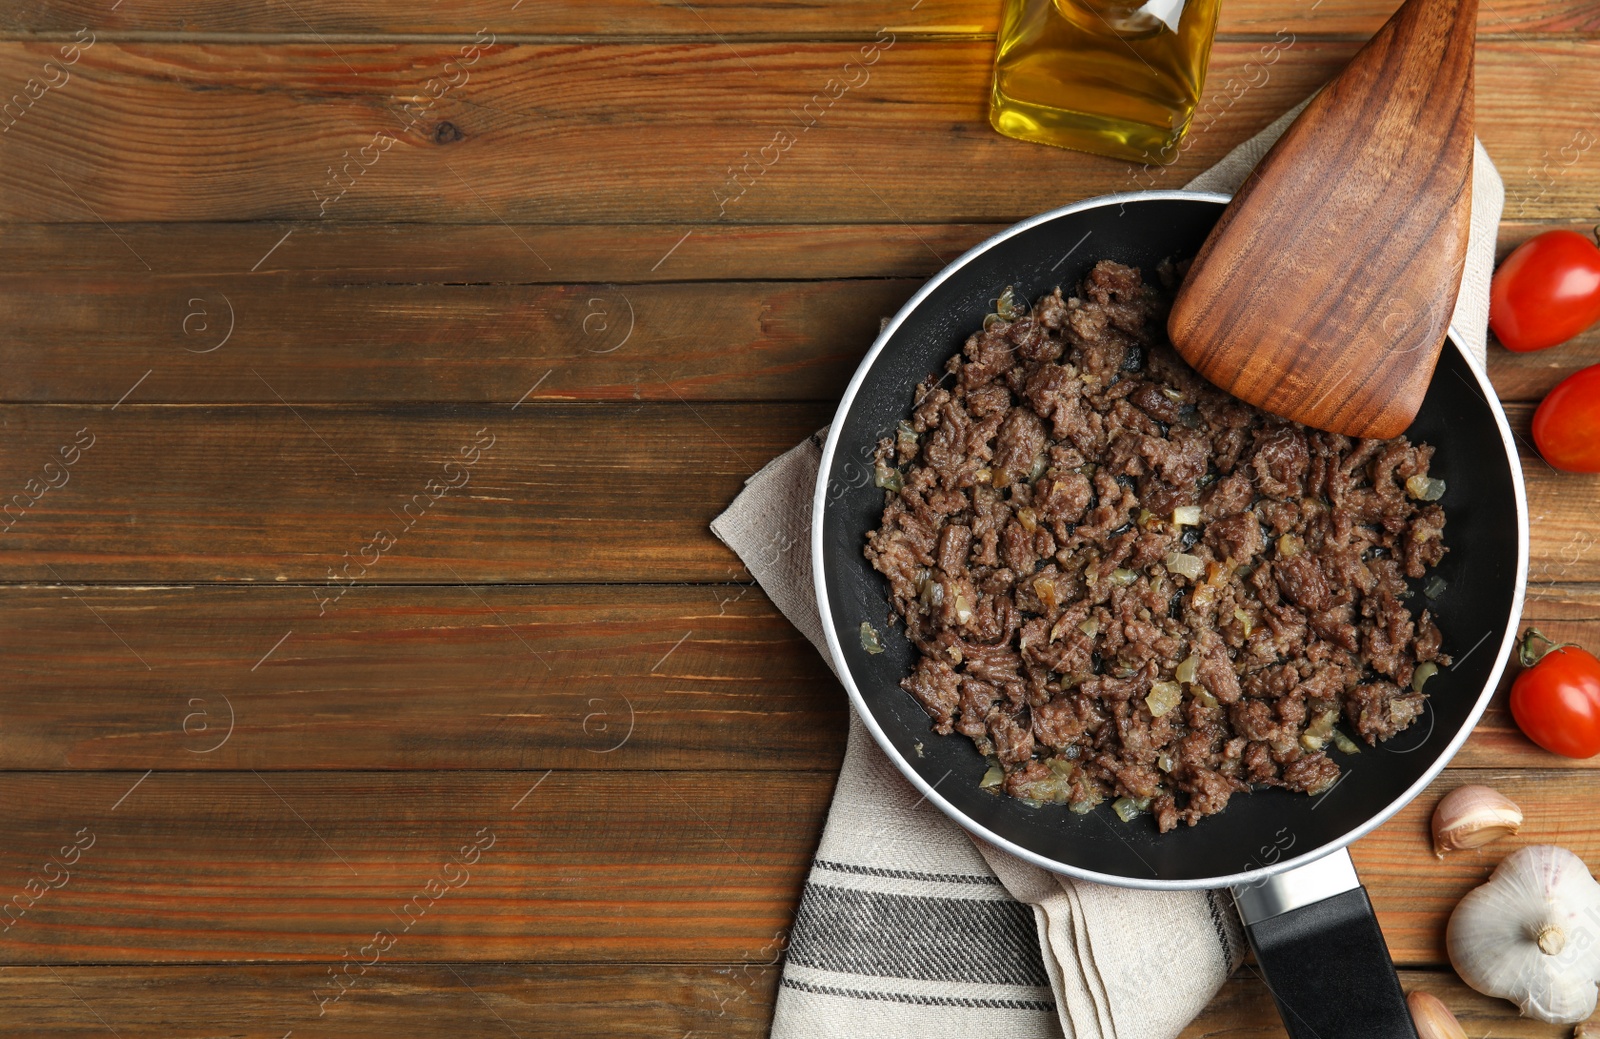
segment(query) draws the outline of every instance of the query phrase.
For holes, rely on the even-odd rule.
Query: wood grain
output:
[[[825,403],[742,405],[675,402],[607,406],[542,404],[350,410],[281,404],[249,407],[0,408],[6,434],[7,490],[38,501],[5,515],[12,527],[0,536],[0,573],[6,580],[315,581],[323,597],[360,596],[360,584],[408,582],[744,581],[744,569],[707,527],[756,469],[825,425],[834,409]],[[87,436],[95,439],[58,490],[31,490],[61,479],[57,453]],[[308,631],[327,609],[309,596],[283,620]],[[463,471],[458,453],[491,441],[473,469]],[[142,375],[128,371],[130,390]]]
[[[140,402],[319,403],[366,401],[484,401],[614,400],[737,400],[837,398],[880,327],[922,284],[908,279],[787,282],[703,282],[633,285],[490,286],[442,284],[339,286],[285,284],[253,277],[170,279],[153,292],[147,276],[84,277],[75,281],[50,274],[0,279],[0,321],[10,332],[0,350],[8,377],[1,394],[14,401],[115,403],[129,385],[128,373],[160,367],[141,391]]]
[[[91,0],[58,0],[46,6],[8,8],[0,18],[0,34],[69,33],[87,24],[108,36],[153,35],[193,38],[208,34],[275,34],[306,38],[314,31],[331,38],[405,34],[450,35],[467,38],[482,25],[505,36],[595,36],[772,37],[814,39],[870,37],[886,25],[906,34],[993,34],[998,23],[998,6],[962,0],[876,0],[866,3],[835,0],[748,3],[731,0],[703,0],[691,8],[639,0],[614,0],[582,5],[543,3],[504,4],[498,0],[413,4],[399,10],[378,0],[348,0],[335,6],[295,5],[300,16],[279,4],[260,5],[233,0],[223,3],[161,0],[109,10]],[[1371,35],[1399,4],[1388,0],[1328,0],[1287,5],[1261,0],[1243,0],[1222,7],[1219,34],[1272,33],[1285,27],[1296,33]],[[1600,33],[1600,10],[1592,0],[1540,3],[1533,0],[1500,0],[1480,15],[1479,34]]]
[[[417,1039],[458,1036],[465,1031],[505,1026],[521,1034],[652,1037],[698,1028],[733,1038],[765,1036],[778,981],[778,970],[743,962],[724,966],[481,964],[387,966],[371,991],[336,1008],[338,1018],[327,1028],[322,1021],[296,1024],[301,1035],[388,1039],[398,1029]],[[312,1004],[307,992],[326,975],[316,967],[271,965],[224,968],[186,966],[17,968],[0,969],[0,1005],[27,1039],[75,1039],[105,1035],[97,1013],[124,1038],[201,1039],[215,1020],[249,1033],[269,1033],[275,1024],[299,1022]],[[1510,1004],[1478,995],[1444,971],[1402,971],[1402,985],[1440,995],[1469,1031],[1517,1039],[1565,1039],[1570,1030],[1518,1017]],[[1204,1012],[1181,1035],[1181,1039],[1275,1039],[1283,1034],[1265,986],[1247,968],[1228,981]],[[70,988],[82,1001],[60,998]]]
[[[83,850],[64,886],[50,890],[0,936],[0,963],[340,960],[386,928],[397,940],[385,961],[496,960],[724,963],[741,959],[789,924],[832,790],[834,774],[806,772],[524,772],[157,773],[107,772],[84,774],[11,772],[4,777],[10,819],[0,861],[12,902],[48,858],[85,829]],[[477,861],[459,849],[483,841]]]
[[[0,670],[6,688],[0,769],[468,769],[472,768],[749,769],[837,769],[845,741],[845,696],[820,656],[755,586],[593,586],[363,589],[316,625],[287,621],[311,599],[306,588],[0,589],[0,625],[9,642]]]
[[[867,70],[845,71],[844,64],[862,61],[859,44],[745,44],[735,53],[719,44],[499,45],[484,52],[465,82],[412,122],[401,103],[426,97],[426,84],[456,52],[455,45],[300,45],[100,43],[82,53],[69,82],[39,99],[4,137],[13,186],[0,200],[0,218],[56,221],[359,219],[494,222],[841,222],[1013,220],[1088,194],[1183,182],[1324,82],[1355,50],[1353,43],[1307,39],[1268,67],[1261,43],[1219,43],[1196,125],[1175,165],[1152,170],[1003,139],[987,126],[983,105],[990,47],[984,42],[897,42]],[[1479,53],[1479,134],[1504,171],[1513,214],[1525,219],[1572,217],[1600,185],[1600,161],[1564,165],[1558,150],[1600,123],[1587,108],[1544,105],[1550,96],[1585,97],[1600,91],[1600,41],[1540,39],[1485,42]],[[20,82],[40,72],[58,44],[0,43],[0,82]],[[814,95],[837,93],[843,76],[862,85],[797,116]],[[783,131],[796,140],[763,158],[759,151]],[[729,168],[756,163],[731,186]],[[1536,127],[1525,118],[1530,106],[1542,111]],[[148,262],[128,252],[130,271]]]
[[[544,962],[722,962],[740,958],[788,926],[835,781],[833,772],[610,772],[156,772],[137,784],[141,772],[7,773],[10,822],[0,866],[17,890],[82,829],[94,838],[64,886],[49,891],[0,937],[0,961],[10,963],[103,963],[268,960],[338,961],[384,927],[400,938],[388,961],[521,960]],[[1600,791],[1600,773],[1454,769],[1387,824],[1352,847],[1394,958],[1402,965],[1442,965],[1444,924],[1456,901],[1516,846],[1559,842],[1590,862],[1600,855],[1600,833],[1581,824]],[[1524,807],[1528,818],[1519,836],[1438,862],[1428,839],[1428,816],[1441,793],[1469,780],[1491,784]],[[496,838],[465,882],[401,935],[407,917],[398,911],[483,827]]]
[[[213,1039],[218,1035],[283,1036],[287,1030],[307,1039],[443,1039],[500,1034],[528,1037],[560,1035],[574,1039],[658,1039],[695,1032],[737,1039],[765,1037],[779,973],[753,948],[751,960],[716,965],[473,963],[443,964],[381,964],[320,1017],[313,993],[329,986],[325,965],[242,965],[226,967],[0,967],[0,1011],[12,1039],[104,1039],[110,1027],[122,1039]]]
[[[545,370],[551,372],[527,400],[837,399],[878,325],[948,260],[1005,225],[696,226],[665,271],[637,273],[682,237],[677,227],[523,225],[513,233],[498,225],[287,225],[223,224],[124,224],[117,232],[158,268],[185,266],[188,273],[153,277],[104,248],[108,235],[98,224],[26,224],[1,237],[0,316],[10,334],[0,341],[1,399],[9,402],[114,403],[130,385],[129,376],[159,365],[162,375],[141,385],[138,400],[149,403],[276,402],[274,390],[292,403],[516,401]],[[1600,357],[1600,327],[1560,347],[1526,355],[1491,347],[1490,376],[1505,401],[1537,400],[1561,379]],[[1549,225],[1509,222],[1501,230],[1502,253]],[[260,270],[252,273],[236,257],[264,254],[277,243]],[[526,242],[553,267],[529,271]],[[642,378],[651,369],[675,374],[671,386]],[[758,269],[769,281],[739,281]]]
[[[11,639],[4,661],[6,739],[0,742],[0,769],[98,770],[604,768],[623,770],[836,769],[843,749],[846,696],[817,653],[755,586],[588,586],[452,588],[371,587],[312,627],[292,627],[286,619],[311,598],[306,588],[0,588],[0,628]],[[1600,759],[1576,760],[1548,754],[1524,739],[1506,709],[1510,672],[1455,764],[1462,767],[1600,769]],[[1590,638],[1600,614],[1600,585],[1540,586],[1522,619],[1559,641]]]
[[[768,957],[753,949],[748,960],[722,965],[474,963],[385,965],[368,992],[354,993],[319,1021],[309,992],[327,977],[321,965],[18,967],[0,969],[0,1007],[18,1039],[100,1039],[111,1024],[122,1039],[208,1039],[224,1027],[246,1035],[276,1035],[273,1027],[290,1027],[304,1037],[336,1035],[350,1039],[391,1039],[398,1032],[414,1039],[451,1039],[507,1027],[524,1036],[625,1037],[652,1039],[696,1030],[732,1039],[765,1037],[778,984],[778,970],[761,965]],[[1472,1036],[1492,1034],[1507,1039],[1566,1039],[1571,1029],[1520,1018],[1511,1004],[1474,993],[1447,971],[1402,970],[1402,986],[1440,995]],[[1283,1033],[1267,990],[1249,967],[1233,976],[1179,1039],[1281,1039]]]

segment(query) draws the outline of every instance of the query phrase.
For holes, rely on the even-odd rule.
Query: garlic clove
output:
[[[1407,995],[1407,1002],[1419,1039],[1467,1039],[1465,1031],[1453,1014],[1441,1000],[1429,993],[1418,990]]]
[[[1467,785],[1452,791],[1441,800],[1435,810],[1432,825],[1434,848],[1437,856],[1442,859],[1446,852],[1480,847],[1504,836],[1517,833],[1524,818],[1519,807],[1499,792],[1482,785]]]

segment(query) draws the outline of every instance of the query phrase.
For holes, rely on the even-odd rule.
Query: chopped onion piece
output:
[[[1138,572],[1133,570],[1116,568],[1110,576],[1111,582],[1113,586],[1124,587],[1131,585],[1137,580]]]
[[[1430,662],[1425,662],[1416,667],[1410,687],[1416,692],[1421,692],[1426,682],[1439,671],[1437,664]]]
[[[863,621],[860,626],[859,635],[862,649],[870,655],[876,655],[884,652],[884,648],[876,631],[869,622]]]
[[[1182,695],[1181,686],[1176,682],[1158,682],[1152,685],[1150,694],[1146,698],[1146,703],[1153,717],[1160,717],[1168,712],[1181,703]]]
[[[1195,700],[1204,706],[1210,708],[1219,707],[1220,703],[1203,684],[1196,684],[1191,687],[1191,691]]]
[[[1424,596],[1431,600],[1436,599],[1443,593],[1447,586],[1447,582],[1436,574],[1430,576],[1429,580],[1424,584],[1423,591]]]
[[[880,488],[891,491],[897,492],[903,488],[903,482],[902,475],[898,469],[889,466],[880,460],[875,465],[875,485]]]
[[[1093,810],[1104,799],[1097,795],[1092,795],[1082,800],[1074,801],[1069,804],[1069,810],[1076,814],[1086,814]]]
[[[980,781],[980,789],[993,790],[1002,786],[1004,779],[1004,772],[998,764],[991,764]]]
[[[1038,578],[1033,581],[1033,589],[1048,612],[1054,613],[1059,604],[1055,582],[1047,578]]]
[[[970,621],[973,615],[972,604],[963,593],[957,593],[953,605],[956,618],[960,624],[965,624]]]
[[[1410,477],[1405,483],[1406,491],[1412,498],[1423,501],[1438,501],[1446,491],[1445,481],[1422,475]]]
[[[1360,749],[1358,745],[1339,729],[1335,728],[1331,734],[1333,742],[1338,750],[1347,754],[1360,754]]]
[[[1200,558],[1186,553],[1172,552],[1165,557],[1165,566],[1168,571],[1185,577],[1193,581],[1198,580],[1204,571],[1204,563]]]
[[[1079,630],[1088,637],[1093,638],[1099,633],[1099,626],[1098,619],[1094,617],[1087,618],[1078,625]]]
[[[1299,554],[1304,549],[1304,544],[1301,538],[1293,534],[1284,534],[1277,540],[1277,553],[1280,558],[1291,558]]]
[[[1034,459],[1027,478],[1030,484],[1038,481],[1044,474],[1048,467],[1048,457],[1046,453],[1042,452]]]
[[[997,301],[996,312],[1001,319],[1011,321],[1025,315],[1027,311],[1026,301],[1018,301],[1014,286],[1007,286]]]
[[[1333,731],[1338,718],[1338,710],[1325,710],[1317,715],[1306,728],[1300,737],[1300,744],[1308,750],[1317,751],[1323,749]]]
[[[1170,752],[1163,751],[1158,755],[1157,764],[1161,771],[1171,773],[1175,763]]]
[[[1176,527],[1197,526],[1201,523],[1202,511],[1200,507],[1196,505],[1180,506],[1173,510],[1173,522]]]
[[[1124,822],[1130,822],[1149,809],[1150,798],[1137,799],[1126,797],[1119,797],[1112,803],[1112,808],[1116,815]]]
[[[1184,398],[1180,391],[1170,387],[1162,387],[1160,392],[1170,400],[1176,402],[1182,402]]]
[[[1242,625],[1244,638],[1248,639],[1253,631],[1254,625],[1250,615],[1244,611],[1241,607],[1235,607],[1233,611],[1233,616]]]
[[[1191,683],[1196,680],[1199,658],[1198,653],[1192,653],[1176,667],[1175,677],[1177,681],[1183,683]]]

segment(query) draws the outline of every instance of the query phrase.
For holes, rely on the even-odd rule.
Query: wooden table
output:
[[[1393,0],[1228,0],[1197,125],[1174,167],[1149,170],[999,138],[983,112],[997,4],[991,0],[720,2],[481,0],[415,4],[62,0],[0,9],[0,139],[1,491],[16,503],[1,525],[0,895],[25,909],[0,936],[0,1030],[12,1036],[761,1036],[768,1025],[779,952],[826,809],[844,738],[844,697],[819,660],[706,528],[754,470],[823,423],[879,322],[957,252],[1012,221],[1088,194],[1182,183],[1325,80],[1386,17]],[[1442,993],[1476,1036],[1561,1036],[1463,988],[1445,966],[1441,930],[1452,904],[1515,845],[1555,840],[1600,863],[1600,772],[1540,753],[1514,733],[1501,699],[1437,788],[1354,850],[1407,983]],[[1546,226],[1588,227],[1600,193],[1600,1],[1482,0],[1478,126],[1508,185],[1504,247]],[[1527,617],[1555,637],[1596,639],[1600,580],[1595,480],[1557,474],[1527,453],[1534,554]],[[1494,783],[1529,809],[1522,837],[1438,864],[1428,850],[1424,822],[1438,793],[1468,780]],[[1492,376],[1519,430],[1544,390],[1600,353],[1595,332],[1564,348],[1517,357],[1491,347]],[[1263,988],[1241,975],[1185,1035],[1281,1035]],[[760,150],[782,132],[797,139],[772,162]],[[880,48],[866,75],[843,67]]]

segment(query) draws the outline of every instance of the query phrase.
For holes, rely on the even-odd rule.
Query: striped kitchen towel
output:
[[[880,751],[853,712],[846,751],[828,820],[789,935],[772,1030],[773,1039],[961,1039],[1063,1037],[1067,1039],[1172,1039],[1195,1017],[1242,960],[1244,943],[1231,900],[1223,892],[1153,892],[1097,885],[1051,874],[974,840],[917,794]],[[814,597],[810,556],[811,505],[823,434],[818,434],[763,467],[711,528],[739,556],[769,597],[831,663]],[[1476,149],[1469,253],[1451,329],[1477,364],[1484,364],[1489,282],[1504,191],[1498,174],[1480,143]],[[1193,190],[1232,192],[1298,113],[1298,106],[1188,185]]]

